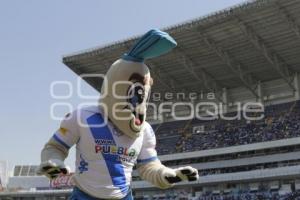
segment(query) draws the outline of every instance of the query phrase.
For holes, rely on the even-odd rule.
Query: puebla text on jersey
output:
[[[76,143],[76,169],[74,178],[76,185],[88,193],[100,198],[122,198],[128,193],[131,180],[131,176],[134,164],[137,163],[143,164],[157,159],[157,153],[155,149],[156,141],[153,130],[150,125],[146,121],[143,132],[140,137],[133,139],[123,134],[114,127],[110,122],[104,123],[104,119],[102,113],[99,108],[95,107],[89,107],[74,111],[62,121],[60,129],[53,135],[54,139],[68,149]]]

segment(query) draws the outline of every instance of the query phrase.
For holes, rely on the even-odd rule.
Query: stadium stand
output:
[[[46,189],[50,189],[50,180],[43,176],[14,176],[9,178],[9,181],[7,185],[7,189],[10,190],[33,190],[31,189],[37,190]]]
[[[190,123],[188,128],[183,132],[183,128],[188,121],[176,121],[162,124],[158,130],[156,130],[158,141],[157,149],[160,155],[201,150],[211,149],[231,146],[240,145],[276,140],[296,137],[300,137],[300,101],[296,101],[294,102],[286,103],[275,105],[267,106],[265,112],[265,119],[258,121],[234,120],[226,120],[202,121],[195,119]],[[205,131],[201,133],[193,133],[192,131],[194,126],[204,126]]]
[[[197,99],[193,99],[193,103],[209,100],[204,95],[212,92],[216,95],[212,102],[222,103],[227,109],[226,116],[234,116],[239,111],[234,108],[235,102],[262,102],[265,107],[264,118],[260,120],[226,120],[218,119],[207,121],[202,121],[196,118],[178,121],[174,121],[171,116],[171,112],[164,113],[155,118],[155,110],[151,110],[148,114],[157,136],[157,148],[160,159],[165,165],[172,167],[189,164],[198,169],[201,176],[199,181],[188,184],[182,183],[169,190],[159,190],[140,179],[136,171],[133,172],[133,186],[135,194],[135,199],[158,199],[217,200],[289,200],[300,199],[300,97],[300,0],[255,0],[197,19],[165,29],[178,41],[179,47],[167,55],[147,63],[151,69],[155,82],[151,93],[160,94],[159,102],[152,96],[150,101],[155,103],[187,101],[192,99],[180,98],[167,98],[166,93],[176,94],[181,92],[186,96],[194,92],[198,93]],[[103,74],[111,64],[135,42],[137,37],[127,40],[65,56],[62,61],[78,75],[90,73],[95,74]],[[0,199],[17,199],[21,197],[32,199],[66,199],[71,190],[51,190],[49,191],[31,191],[4,193],[0,193]],[[30,174],[30,168],[21,166],[16,169],[13,175],[23,177]],[[101,80],[91,78],[83,78],[99,92],[101,87]],[[186,113],[185,107],[177,113]]]
[[[38,169],[38,165],[16,165],[14,168],[13,176],[36,176],[36,170]]]
[[[0,192],[4,190],[3,189],[1,177],[0,178]]]
[[[38,165],[15,165],[13,171],[13,176],[9,177],[7,185],[7,190],[11,191],[20,190],[33,190],[50,189],[50,181],[46,177],[37,175],[36,172]]]

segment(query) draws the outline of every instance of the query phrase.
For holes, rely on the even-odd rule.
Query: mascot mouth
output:
[[[144,120],[144,115],[142,114],[138,114],[134,111],[132,112],[134,116],[134,122],[136,126],[141,126]]]
[[[131,109],[130,108],[129,106],[125,106],[123,109],[123,110],[127,110],[131,111],[133,119],[130,120],[130,125],[132,129],[133,127],[132,128],[133,123],[135,127],[136,126],[140,131],[140,126],[143,124],[145,116],[144,114],[137,113],[137,112]],[[134,123],[131,122],[133,121]]]
[[[132,113],[132,118],[129,122],[130,129],[134,132],[137,133],[141,131],[142,125],[144,121],[144,116],[143,114],[139,114],[134,111]]]

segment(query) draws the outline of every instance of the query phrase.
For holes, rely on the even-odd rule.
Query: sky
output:
[[[162,28],[206,15],[219,10],[244,2],[244,0],[187,0],[183,1],[165,0],[129,0],[125,1],[111,0],[80,0],[76,1],[66,0],[53,0],[49,1],[33,0],[0,0],[0,7],[0,108],[0,160],[8,161],[10,170],[14,165],[29,164],[40,164],[40,152],[43,146],[59,126],[59,120],[54,120],[50,114],[51,106],[55,103],[68,103],[75,107],[86,100],[79,97],[76,91],[77,76],[62,63],[62,56],[78,51],[124,39],[133,36],[140,35],[153,28]],[[75,90],[68,99],[59,100],[52,98],[50,90],[51,84],[56,81],[63,81],[70,82]],[[54,90],[55,94],[68,95],[68,88],[64,85],[55,85]],[[83,83],[82,90],[86,94],[99,95],[96,91],[88,85]],[[65,163],[74,169],[74,147]],[[55,107],[55,116],[62,116],[69,110],[64,107]]]

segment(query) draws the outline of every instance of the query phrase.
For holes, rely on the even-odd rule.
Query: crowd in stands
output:
[[[272,168],[285,167],[291,166],[300,165],[300,161],[299,160],[296,160],[292,161],[288,161],[276,162],[259,164],[255,164],[243,166],[228,167],[215,169],[200,169],[199,171],[199,175],[202,176],[218,174],[234,173],[239,172],[244,172],[253,170],[272,169]]]
[[[186,192],[179,192],[170,193],[170,192],[163,195],[155,195],[151,196],[147,195],[143,197],[137,198],[134,199],[143,200],[196,200],[300,200],[300,192],[294,191],[296,192],[291,192],[283,194],[279,194],[278,191],[254,191],[244,190],[246,191],[241,191],[234,193],[234,192],[215,194],[217,193],[209,193],[198,195],[197,194],[193,196],[193,195]]]
[[[263,120],[251,121],[245,119],[233,120],[229,120],[219,119],[211,121],[201,121],[197,119],[182,121],[167,122],[160,125],[154,125],[154,129],[156,132],[158,142],[157,147],[158,152],[160,155],[181,152],[186,152],[226,147],[269,141],[291,138],[300,136],[300,101],[292,102],[274,105],[266,106]],[[192,131],[195,126],[202,127],[203,131],[198,132]],[[232,113],[228,113],[228,115],[236,115],[233,111]]]
[[[193,199],[194,200],[300,200],[300,193],[296,192],[293,192],[285,194],[280,195],[278,192],[265,192],[267,191],[258,192],[245,191],[235,194],[210,194],[201,196]]]

